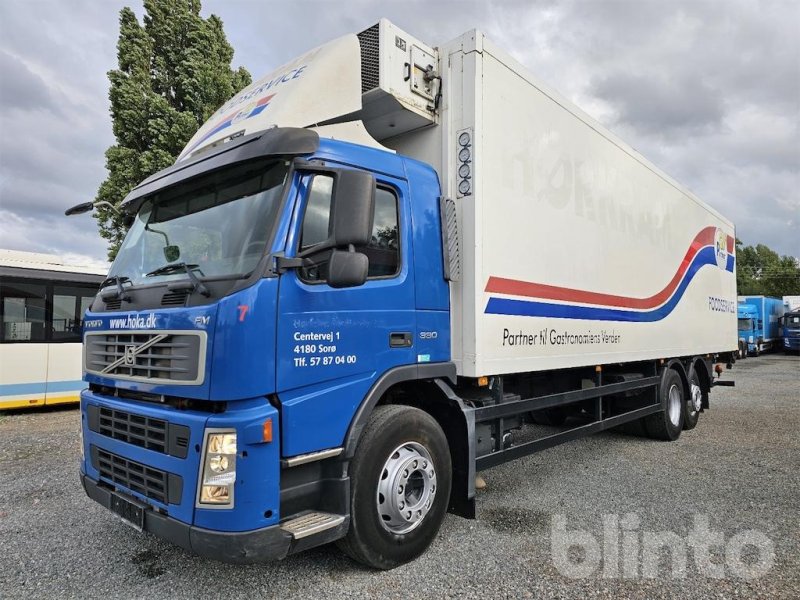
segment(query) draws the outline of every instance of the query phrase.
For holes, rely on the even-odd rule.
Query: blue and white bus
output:
[[[64,264],[60,257],[44,254],[4,250],[0,250],[0,385],[0,410],[75,402],[79,402],[79,392],[84,386],[82,379],[81,338],[83,313],[91,304],[105,275],[105,269],[95,267]]]

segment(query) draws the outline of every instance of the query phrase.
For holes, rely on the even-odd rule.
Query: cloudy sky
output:
[[[738,236],[747,244],[765,243],[782,254],[800,255],[800,2],[718,0],[679,2],[660,0],[518,2],[306,1],[204,0],[202,13],[220,15],[235,53],[234,66],[243,65],[257,78],[307,49],[344,33],[360,31],[383,16],[434,46],[477,26],[542,79],[563,93],[736,223]],[[64,208],[92,198],[105,175],[103,152],[113,141],[108,109],[106,72],[115,67],[119,9],[126,4],[142,15],[141,0],[0,0],[0,247],[58,254],[86,261],[103,261],[106,247],[91,216],[63,218]]]

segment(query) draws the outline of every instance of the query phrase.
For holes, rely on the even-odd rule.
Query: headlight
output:
[[[200,485],[199,504],[233,506],[233,495],[236,472],[237,436],[235,432],[223,431],[215,431],[206,433],[205,453],[203,459],[202,476]]]
[[[236,454],[236,449],[237,437],[235,432],[233,433],[217,433],[208,435],[208,453],[229,454]]]

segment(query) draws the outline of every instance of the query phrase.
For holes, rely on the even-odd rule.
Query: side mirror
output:
[[[333,250],[329,259],[327,282],[330,287],[337,288],[356,287],[364,284],[367,278],[369,261],[367,256],[361,253],[351,251]]]
[[[93,210],[94,206],[94,202],[89,201],[89,202],[80,203],[66,210],[65,213],[66,216],[70,216],[78,214],[82,214]]]
[[[338,173],[335,184],[331,218],[332,226],[331,236],[334,248],[342,248],[351,245],[365,245],[369,243],[372,231],[375,207],[375,181],[373,176],[369,173],[357,170],[343,170]]]

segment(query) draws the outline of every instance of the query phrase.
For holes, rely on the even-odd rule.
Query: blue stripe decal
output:
[[[0,395],[5,396],[18,395],[43,394],[47,392],[52,393],[74,391],[78,391],[87,386],[83,380],[73,380],[71,381],[41,382],[18,384],[8,384],[0,385]]]
[[[671,298],[663,305],[650,311],[635,311],[620,309],[559,304],[492,297],[488,301],[485,313],[520,316],[560,318],[584,320],[636,322],[653,322],[663,319],[673,311],[695,274],[705,265],[716,265],[715,249],[709,246],[699,251],[687,270],[682,281]],[[726,266],[726,271],[733,272],[734,266],[734,257],[729,255]]]

